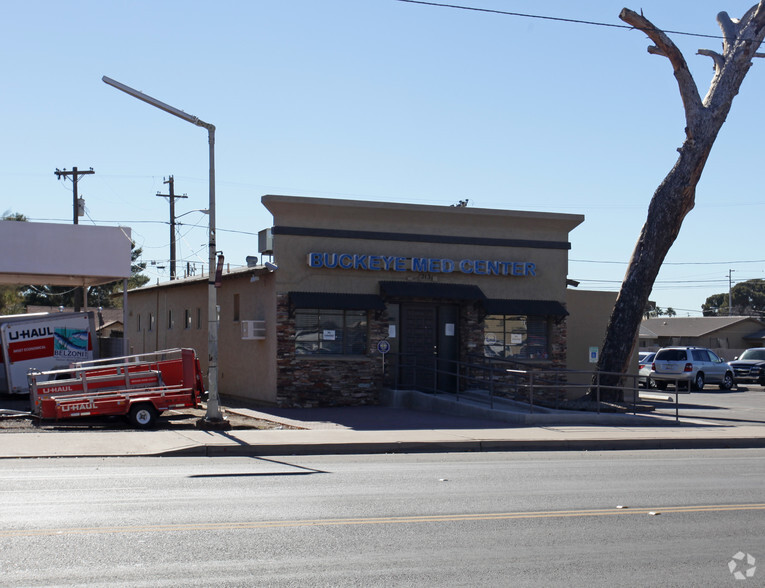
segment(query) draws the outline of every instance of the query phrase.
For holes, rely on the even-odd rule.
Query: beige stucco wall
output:
[[[218,389],[220,394],[266,403],[274,403],[276,393],[275,360],[276,354],[275,305],[272,273],[260,268],[256,270],[224,273],[221,287],[216,290],[217,303],[220,308],[220,318],[218,342]],[[203,371],[206,375],[208,350],[207,327],[208,284],[206,276],[175,281],[130,291],[127,335],[131,353],[141,353],[177,347],[190,347],[196,350]],[[266,320],[266,340],[242,340],[240,322],[244,320]],[[239,294],[239,320],[234,319],[234,296]],[[184,323],[187,309],[191,314],[191,325],[187,328]],[[153,329],[149,329],[149,315],[156,317]],[[173,313],[170,325],[169,313]]]
[[[617,292],[608,292],[567,289],[566,294],[567,309],[570,314],[567,319],[568,329],[568,348],[567,361],[569,370],[583,371],[588,374],[575,377],[576,381],[585,384],[589,383],[591,374],[594,370],[596,363],[591,363],[589,353],[591,347],[596,347],[600,354],[611,312],[617,297]],[[637,374],[638,370],[637,358],[638,347],[636,343],[631,360],[629,374]]]
[[[362,293],[379,293],[379,281],[421,281],[478,285],[488,298],[508,298],[564,301],[569,248],[487,246],[483,244],[441,243],[370,239],[334,236],[330,239],[320,236],[279,235],[274,235],[275,262],[279,265],[277,290]],[[434,235],[463,238],[516,239],[538,242],[549,241],[567,244],[569,232],[583,221],[583,216],[577,215],[451,207],[444,207],[277,196],[263,196],[263,203],[274,216],[274,226],[302,227],[346,231],[365,231],[419,236]],[[319,268],[308,268],[307,255],[312,252],[433,258],[507,261],[535,264],[535,275],[515,276],[495,276],[460,273],[375,271]]]
[[[616,299],[616,293],[571,289],[567,289],[566,294],[567,309],[569,313],[568,321],[568,368],[574,370],[592,370],[596,364],[589,362],[589,347],[597,347],[599,351],[602,346],[609,317]]]

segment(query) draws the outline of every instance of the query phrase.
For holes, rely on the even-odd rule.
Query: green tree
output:
[[[729,293],[715,294],[707,298],[702,305],[702,311],[705,316],[727,315],[744,316],[765,316],[765,279],[753,279],[736,284],[731,288],[730,295],[732,302],[729,310]]]
[[[16,212],[17,213],[11,213],[10,210],[6,210],[2,215],[1,220],[7,220],[14,221],[27,222],[28,218],[24,215],[20,213]]]
[[[728,301],[728,293],[721,293],[719,294],[715,294],[707,298],[705,302],[702,305],[702,314],[705,316],[727,315]]]

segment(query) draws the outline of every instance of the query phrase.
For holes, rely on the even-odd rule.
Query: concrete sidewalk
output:
[[[363,408],[259,410],[229,407],[226,411],[269,420],[302,429],[209,431],[195,430],[26,432],[22,433],[5,432],[0,437],[0,458],[152,456],[276,456],[322,454],[378,454],[385,453],[571,450],[681,449],[690,448],[744,448],[765,447],[765,425],[712,426],[690,422],[677,424],[672,421],[640,416],[606,414],[586,415],[587,421],[575,413],[568,416],[581,422],[567,422],[560,416],[546,424],[510,426],[506,423],[398,408],[362,407]]]

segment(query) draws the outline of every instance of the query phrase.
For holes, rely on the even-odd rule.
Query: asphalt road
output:
[[[752,569],[746,554],[765,565],[765,450],[476,454],[298,457],[290,459],[236,458],[144,458],[0,461],[0,583],[4,586],[72,585],[109,586],[698,586],[741,585],[728,568],[731,560],[742,573]],[[762,585],[765,567],[754,570],[753,585]]]

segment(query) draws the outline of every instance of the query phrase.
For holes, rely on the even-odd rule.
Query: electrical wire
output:
[[[726,261],[704,262],[663,262],[662,266],[691,265],[721,265],[744,264],[765,263],[765,259],[758,259],[756,260],[744,260]],[[600,264],[608,264],[625,265],[629,264],[629,261],[590,260],[578,259],[569,259],[569,262]]]
[[[559,17],[555,17],[540,15],[514,12],[483,8],[426,1],[422,0],[394,0],[400,2],[429,6],[434,7],[448,8],[479,12],[534,19],[554,21],[575,24],[580,24],[612,28],[627,29],[631,30],[637,28],[630,25],[592,21]],[[639,29],[642,30],[658,30],[665,33],[703,38],[722,39],[722,35],[713,35],[671,30],[656,29]]]

